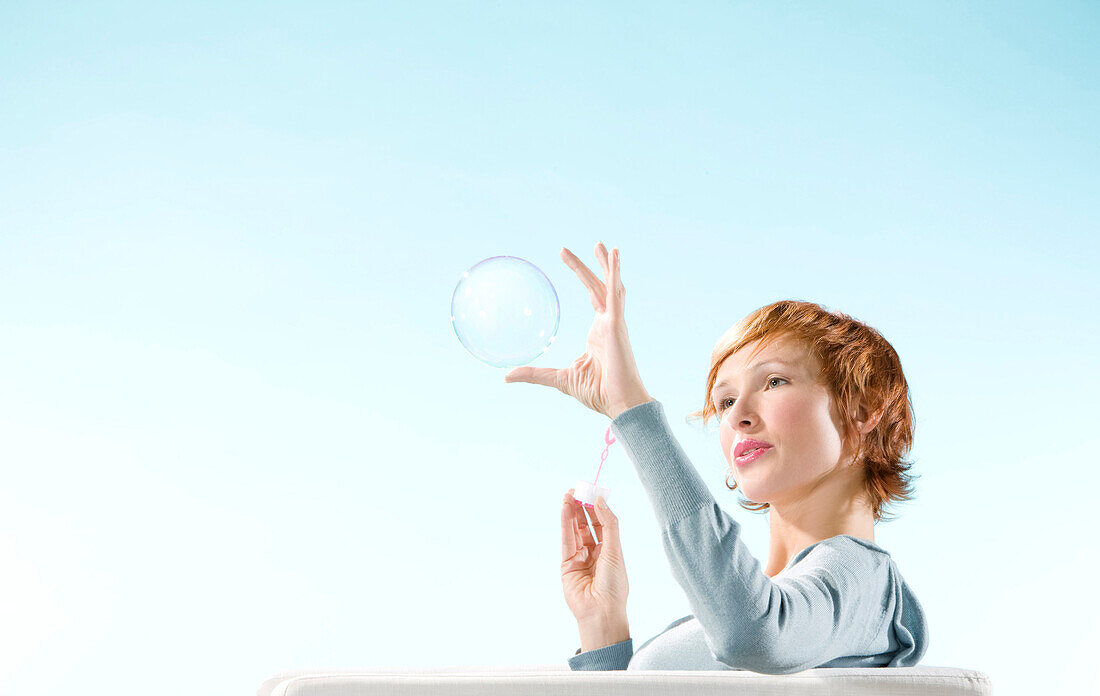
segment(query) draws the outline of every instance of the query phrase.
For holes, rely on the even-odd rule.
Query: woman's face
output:
[[[811,355],[796,342],[778,339],[745,364],[757,343],[750,344],[728,357],[718,371],[712,401],[719,413],[721,446],[734,478],[745,497],[754,502],[790,502],[801,500],[841,464],[842,450],[841,426],[825,385],[821,384],[818,365]],[[734,447],[748,437],[773,446],[761,456],[743,466],[735,464]]]

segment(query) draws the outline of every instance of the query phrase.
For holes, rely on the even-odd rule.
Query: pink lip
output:
[[[763,447],[755,450],[745,455],[735,458],[735,462],[739,467],[750,463],[758,459],[768,452],[773,447]]]
[[[769,443],[751,438],[745,438],[736,444],[734,451],[734,456],[741,456],[753,448],[772,447],[771,443]]]

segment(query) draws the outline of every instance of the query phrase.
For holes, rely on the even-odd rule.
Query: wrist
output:
[[[581,641],[581,650],[585,652],[620,643],[630,638],[629,626],[626,616],[578,622]]]
[[[644,391],[640,394],[610,406],[607,415],[613,420],[623,412],[638,405],[654,400],[648,393]]]

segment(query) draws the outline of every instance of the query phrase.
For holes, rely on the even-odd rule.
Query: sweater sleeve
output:
[[[633,640],[629,638],[625,641],[593,650],[583,652],[579,651],[572,657],[568,661],[570,669],[574,671],[626,670],[633,655]]]
[[[672,571],[685,593],[703,630],[708,647],[717,661],[732,667],[772,674],[784,674],[815,667],[855,648],[882,609],[878,595],[869,599],[861,589],[859,569],[803,562],[794,578],[769,579],[741,539],[741,526],[719,506],[671,432],[661,404],[654,400],[632,407],[613,420],[612,428],[634,465],[653,506],[662,536],[662,543]]]

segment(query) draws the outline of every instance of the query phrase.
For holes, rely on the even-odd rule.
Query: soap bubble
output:
[[[555,289],[545,274],[533,264],[521,258],[510,256],[496,256],[481,261],[462,275],[452,296],[451,321],[459,341],[473,356],[494,367],[513,367],[529,363],[547,351],[555,338],[559,323],[560,307]]]

